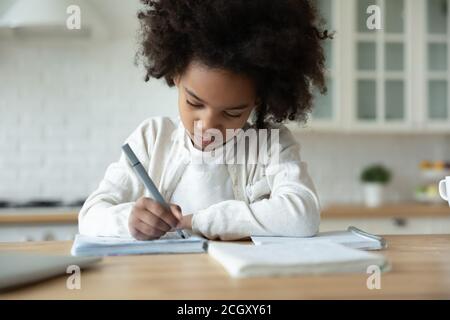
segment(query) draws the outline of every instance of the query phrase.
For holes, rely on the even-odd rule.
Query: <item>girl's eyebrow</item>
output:
[[[248,105],[246,104],[242,104],[234,107],[229,107],[223,108],[227,110],[231,110],[244,109],[248,107]],[[195,98],[197,100],[201,102],[201,103],[205,103],[205,101],[200,98],[188,89],[185,86],[184,88],[188,94]]]
[[[204,103],[206,102],[197,96],[195,94],[185,87],[184,88],[189,95],[190,95],[199,101],[203,103]]]
[[[235,110],[244,109],[248,107],[248,105],[247,104],[243,104],[235,107],[224,108],[227,110]]]

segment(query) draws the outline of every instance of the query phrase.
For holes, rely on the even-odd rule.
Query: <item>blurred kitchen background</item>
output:
[[[308,164],[323,206],[321,231],[339,229],[352,225],[380,234],[429,233],[450,233],[450,208],[437,194],[437,182],[450,173],[450,75],[449,71],[450,37],[449,0],[316,0],[329,30],[336,30],[335,39],[325,44],[328,60],[328,94],[317,99],[315,111],[307,125],[290,125],[302,146],[302,157]],[[143,82],[143,69],[135,65],[138,1],[102,0],[0,0],[0,241],[31,241],[71,239],[77,230],[76,215],[85,198],[96,188],[109,164],[119,158],[121,142],[147,117],[177,115],[177,92],[160,81]],[[67,8],[74,3],[81,9],[81,30],[66,29]],[[369,15],[366,8],[376,4],[381,11],[382,30],[370,30],[366,23]]]

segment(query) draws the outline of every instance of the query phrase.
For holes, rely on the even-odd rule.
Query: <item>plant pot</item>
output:
[[[363,185],[364,195],[364,199],[366,206],[373,208],[376,207],[380,207],[384,202],[384,191],[385,187],[383,184],[379,183],[366,183]]]

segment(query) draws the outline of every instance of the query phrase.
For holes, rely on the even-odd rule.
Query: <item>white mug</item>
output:
[[[449,207],[450,205],[450,176],[447,176],[445,179],[440,181],[439,184],[439,192],[441,197],[445,200],[449,202]]]

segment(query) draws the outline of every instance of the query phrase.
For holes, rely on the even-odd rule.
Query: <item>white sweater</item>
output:
[[[205,152],[195,147],[188,134],[186,132],[185,137],[185,145],[190,154],[192,162],[186,166],[184,171],[171,197],[170,202],[179,205],[182,209],[183,215],[194,214],[215,204],[221,202],[235,199],[231,178],[227,166],[221,158],[221,152],[211,153],[213,152]],[[231,139],[227,144],[234,143],[234,139]],[[224,149],[226,146],[219,146],[218,149]]]
[[[256,235],[291,236],[312,236],[318,232],[320,220],[320,204],[313,184],[307,171],[307,164],[300,159],[300,147],[286,126],[279,126],[280,152],[275,162],[270,157],[266,164],[227,164],[233,186],[234,200],[223,201],[195,213],[192,220],[192,230],[211,239],[234,240]],[[88,197],[79,214],[79,230],[81,234],[97,236],[117,236],[130,237],[128,226],[128,219],[135,201],[144,196],[150,196],[135,174],[123,153],[119,160],[109,166],[98,188]],[[189,152],[184,144],[185,130],[179,119],[161,118],[150,118],[141,124],[126,141],[132,148],[166,200],[170,199],[189,161]]]

